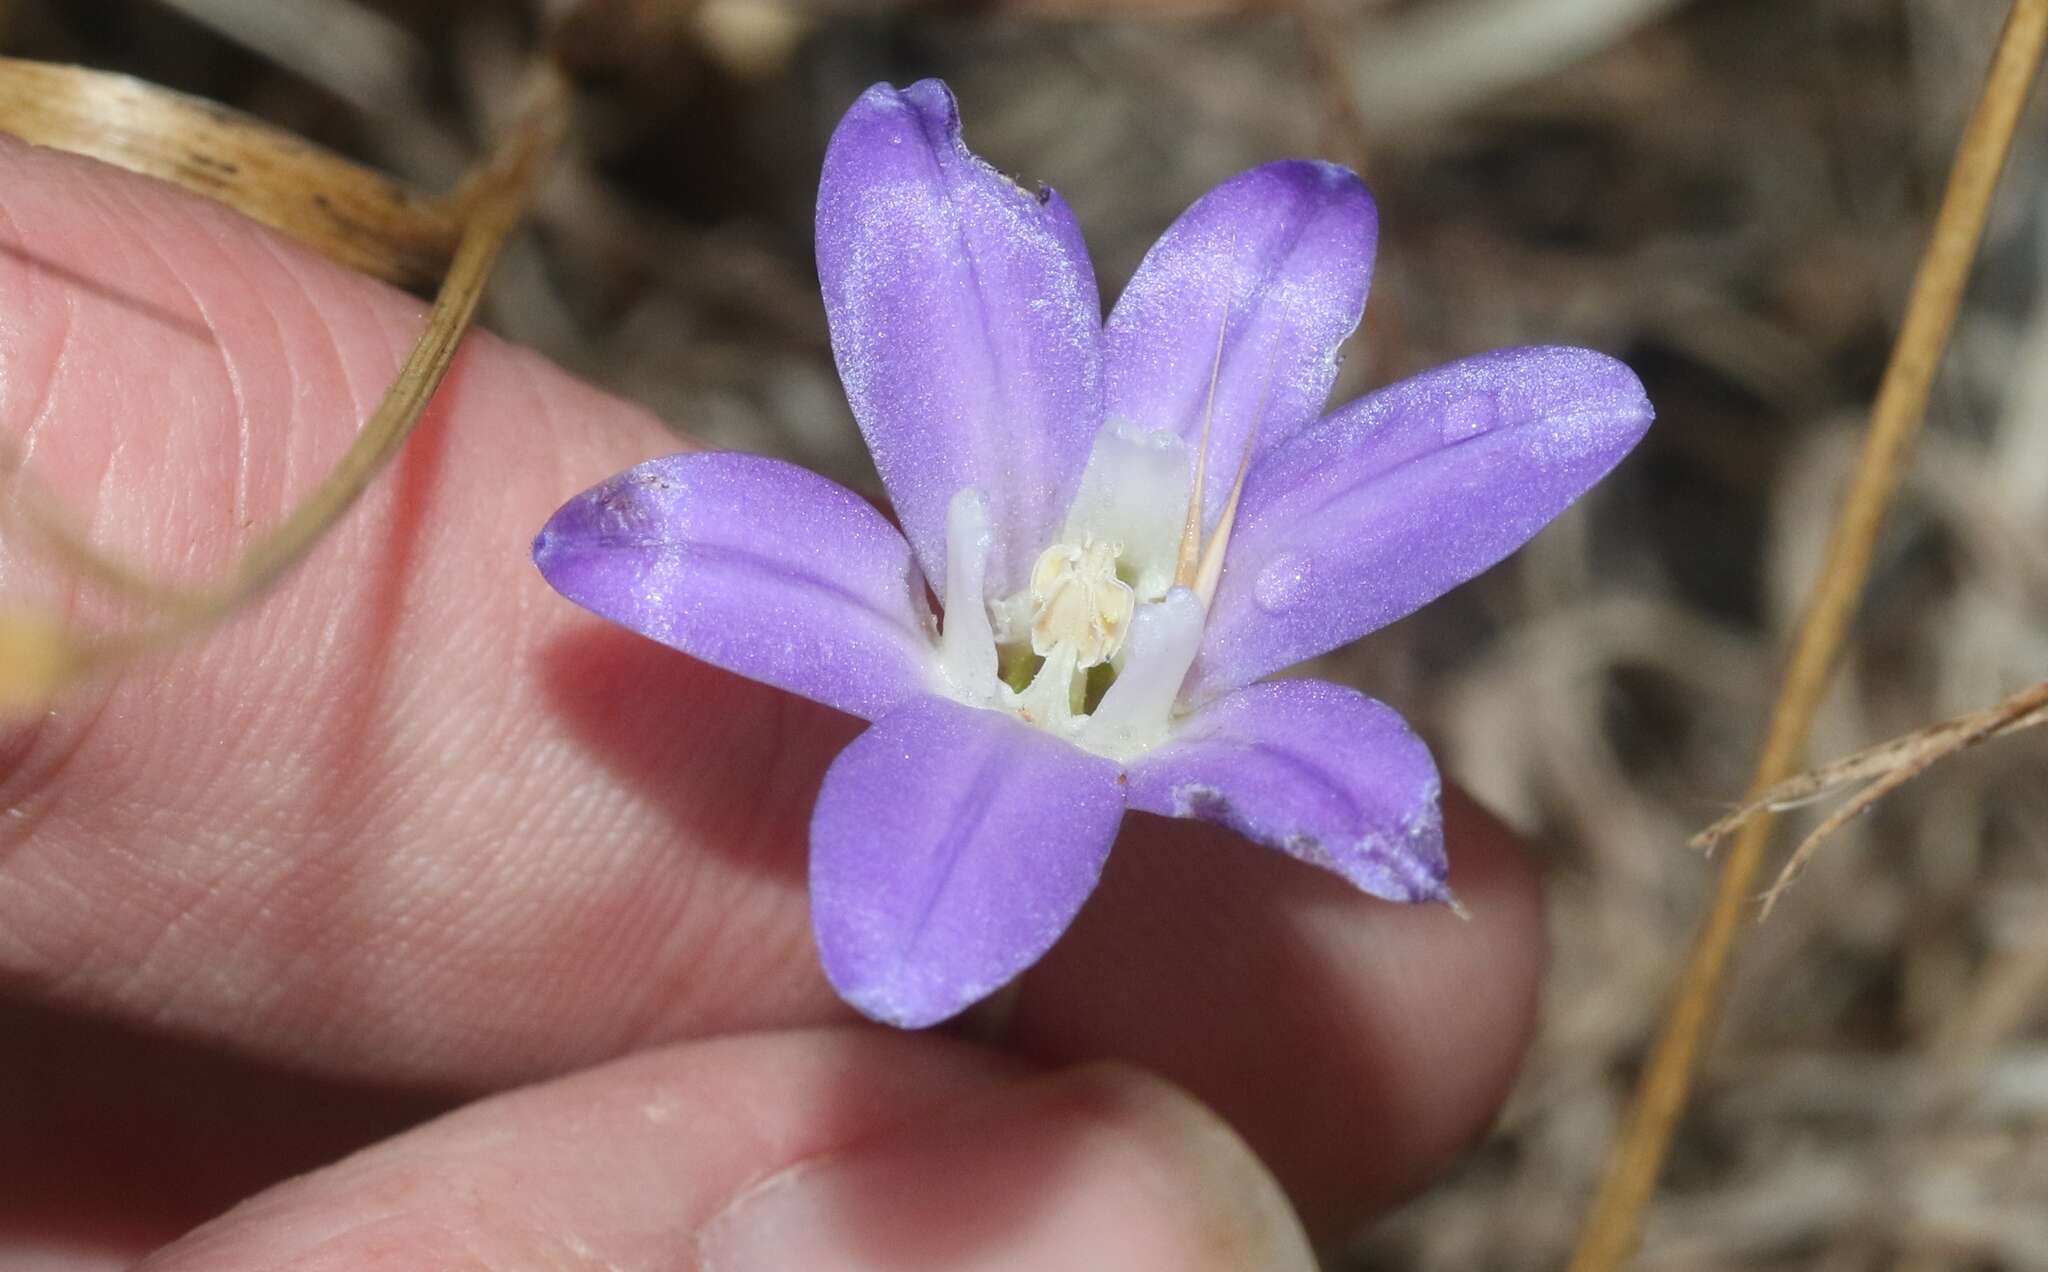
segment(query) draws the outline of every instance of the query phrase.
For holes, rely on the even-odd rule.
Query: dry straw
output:
[[[208,104],[131,79],[74,68],[0,59],[0,130],[102,158],[218,198],[342,261],[393,281],[415,282],[453,246],[425,327],[388,391],[331,473],[277,526],[251,544],[225,582],[201,589],[169,589],[94,549],[37,490],[11,454],[0,453],[0,494],[6,495],[7,530],[24,531],[80,575],[144,607],[152,616],[131,631],[79,633],[51,614],[0,610],[0,711],[29,709],[83,678],[208,628],[281,579],[333,526],[404,445],[450,365],[501,250],[525,213],[559,139],[567,88],[551,64],[534,72],[520,114],[497,150],[455,194],[438,205],[420,200],[372,174],[290,136]]]
[[[2015,0],[2001,34],[1984,88],[1962,136],[1939,212],[1913,281],[1900,330],[1874,403],[1863,449],[1802,616],[1751,786],[1752,798],[1762,798],[1801,767],[1807,739],[1869,573],[1878,532],[1901,481],[1981,238],[1992,198],[2048,38],[2048,0]],[[1707,917],[1681,978],[1570,1264],[1572,1272],[1609,1272],[1630,1258],[1702,1051],[1724,994],[1729,960],[1776,819],[1767,808],[1745,824],[1724,860]]]

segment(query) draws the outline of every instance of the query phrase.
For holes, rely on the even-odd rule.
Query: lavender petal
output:
[[[996,540],[987,580],[992,598],[1021,588],[1036,554],[1058,528],[1102,418],[1101,309],[1093,273],[1072,214],[1056,193],[1025,190],[965,148],[955,101],[943,84],[929,79],[902,90],[879,84],[861,97],[838,127],[827,154],[817,206],[817,258],[833,346],[846,393],[902,525],[929,579],[944,579],[946,511],[952,496],[965,487],[979,488],[986,500]]]
[[[813,815],[810,884],[816,935],[827,977],[846,1001],[875,1020],[914,1029],[942,1021],[999,988],[1037,960],[1066,928],[1095,886],[1125,807],[1117,766],[1002,714],[923,696],[884,717],[846,749],[829,769]]]
[[[1401,902],[1448,901],[1438,772],[1426,747],[1393,709],[1349,689],[1311,679],[1255,684],[1200,708],[1170,743],[1139,760],[1130,770],[1130,806],[1165,815],[1218,822],[1256,842],[1339,874],[1369,894]]]
[[[1447,365],[1364,397],[1312,426],[1258,464],[1249,476],[1201,651],[1185,692],[1199,701],[1337,647],[1407,614],[1512,553],[1612,468],[1645,433],[1653,412],[1635,375],[1615,359],[1577,348],[1528,348],[1496,351]]]
[[[935,654],[922,588],[906,542],[873,507],[842,487],[792,464],[745,454],[705,453],[665,457],[631,468],[567,502],[534,540],[534,559],[547,580],[566,597],[606,618],[715,665],[871,719],[931,685]]]
[[[1334,164],[1286,160],[1252,169],[1216,187],[1190,207],[1152,247],[1114,308],[1106,328],[1105,369],[1109,418],[1179,434],[1196,452],[1216,375],[1204,517],[1212,522],[1226,499],[1248,436],[1256,459],[1319,417],[1337,373],[1337,350],[1362,317],[1376,243],[1377,217],[1373,201],[1356,175]]]

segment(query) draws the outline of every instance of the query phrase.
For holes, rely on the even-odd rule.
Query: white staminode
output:
[[[1178,436],[1111,425],[1099,436],[1063,528],[1038,556],[1024,590],[993,600],[984,594],[992,534],[983,497],[971,488],[957,493],[949,506],[946,579],[939,660],[948,692],[961,702],[1005,711],[1100,754],[1125,760],[1164,740],[1182,682],[1199,648],[1207,602],[1177,577],[1190,501],[1196,497],[1187,446]],[[999,648],[1015,663],[1026,648],[1041,661],[1022,691],[1003,682]],[[1115,675],[1091,712],[1086,709],[1090,670],[1107,663]]]
[[[957,492],[948,507],[946,576],[943,601],[945,609],[940,646],[940,667],[954,698],[973,706],[998,706],[999,690],[997,649],[983,593],[986,565],[993,543],[985,502],[979,492],[970,488]]]

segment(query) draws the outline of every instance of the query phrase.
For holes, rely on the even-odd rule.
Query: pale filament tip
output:
[[[1189,506],[1180,542],[1174,581],[1176,586],[1191,587],[1198,574],[1201,544],[1201,524],[1207,460],[1210,448],[1214,407],[1229,313],[1227,303],[1219,324],[1196,460]]]
[[[1231,492],[1208,543],[1190,569],[1190,541],[1198,540],[1203,476],[1205,470],[1209,439],[1208,423],[1205,418],[1201,455],[1198,459],[1196,484],[1191,500],[1188,531],[1183,538],[1181,563],[1176,573],[1176,585],[1191,588],[1205,609],[1209,607],[1219,586],[1225,555],[1244,487],[1252,453],[1271,399],[1274,378],[1269,367],[1265,390],[1244,441]]]
[[[1226,548],[1231,534],[1249,466],[1252,437],[1248,437],[1230,495],[1220,515],[1215,529],[1201,557],[1192,588],[1205,609],[1210,606],[1220,582]]]

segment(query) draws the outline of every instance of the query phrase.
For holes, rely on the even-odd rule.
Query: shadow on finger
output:
[[[1531,1036],[1545,946],[1536,876],[1510,832],[1454,791],[1445,807],[1455,890],[1472,917],[1464,921],[1444,907],[1404,907],[1359,895],[1342,881],[1207,826],[1134,815],[1112,856],[1100,890],[1059,945],[1028,977],[1008,1026],[1019,1048],[1049,1064],[1113,1056],[1146,1066],[1179,1083],[1221,1112],[1271,1165],[1315,1231],[1336,1234],[1415,1189],[1491,1123]]]

